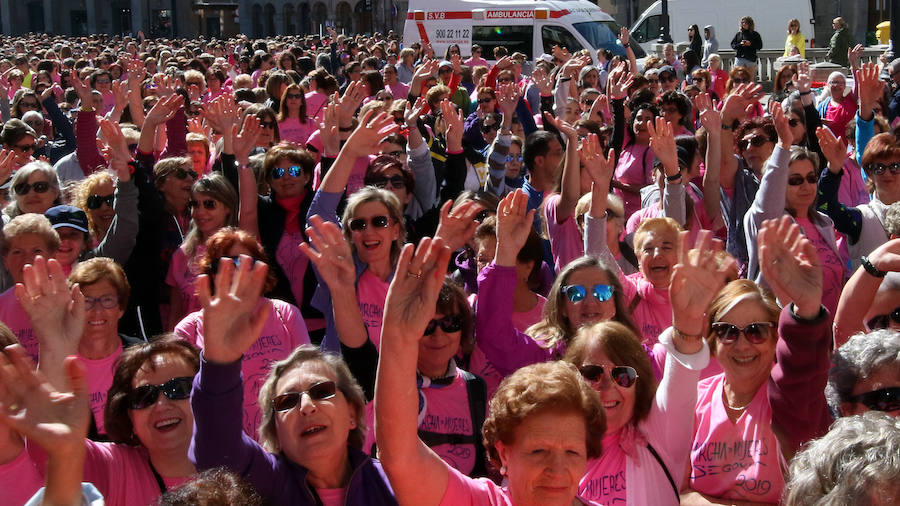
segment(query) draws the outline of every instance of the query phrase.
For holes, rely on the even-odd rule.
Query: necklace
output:
[[[738,407],[731,405],[726,394],[723,389],[723,393],[722,395],[725,406],[729,409],[733,411],[742,411],[746,409],[752,402],[752,400],[746,404],[742,406],[738,406]]]

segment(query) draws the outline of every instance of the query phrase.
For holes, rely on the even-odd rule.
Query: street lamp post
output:
[[[661,44],[669,43],[673,42],[670,36],[670,21],[668,13],[668,0],[662,0],[662,12],[660,22],[660,33],[657,42]]]

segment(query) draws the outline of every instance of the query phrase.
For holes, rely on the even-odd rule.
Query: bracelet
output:
[[[674,182],[679,180],[683,177],[680,171],[678,173],[670,176],[666,176],[666,181],[669,182]]]
[[[812,93],[812,92],[813,91],[809,90],[804,92],[801,92],[797,93],[801,96],[808,95]]]
[[[733,124],[727,124],[723,122],[721,125],[721,129],[724,130],[729,131],[734,129]]]
[[[861,264],[867,273],[874,277],[879,278],[883,278],[886,276],[887,272],[880,270],[871,263],[867,256],[862,256],[860,260],[861,260]]]
[[[673,323],[672,330],[676,333],[683,338],[686,338],[699,339],[703,337],[702,333],[700,334],[688,334],[681,331],[676,327],[675,327]]]

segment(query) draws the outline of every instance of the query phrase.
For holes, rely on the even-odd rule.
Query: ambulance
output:
[[[614,54],[625,56],[624,47],[617,41],[618,26],[613,18],[596,5],[586,0],[540,0],[527,2],[520,0],[500,0],[488,2],[481,0],[410,0],[403,36],[404,47],[416,42],[430,42],[438,57],[443,56],[450,45],[458,44],[463,58],[471,54],[471,44],[477,44],[483,48],[482,58],[492,61],[494,47],[503,46],[512,52],[523,52],[531,62],[544,54],[550,54],[554,45],[568,48],[570,52],[589,49],[596,63],[596,49],[608,49]]]

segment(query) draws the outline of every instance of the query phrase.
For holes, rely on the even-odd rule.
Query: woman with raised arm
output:
[[[714,355],[724,372],[699,382],[689,474],[682,487],[682,505],[730,504],[749,505],[777,503],[782,493],[786,464],[801,445],[825,432],[831,420],[823,393],[829,367],[830,336],[827,311],[822,305],[822,269],[815,245],[805,237],[788,215],[764,223],[759,232],[760,266],[775,296],[786,304],[783,309],[758,285],[748,280],[732,280],[713,300],[708,311],[709,327],[704,333]]]
[[[575,504],[598,504],[577,497],[577,488],[588,459],[600,456],[600,440],[605,429],[605,418],[597,395],[579,376],[573,366],[559,362],[533,365],[522,369],[504,381],[491,403],[490,414],[483,431],[485,445],[492,461],[507,480],[507,486],[501,487],[486,479],[470,479],[452,468],[424,444],[416,435],[418,401],[415,389],[417,360],[420,339],[427,327],[446,272],[450,252],[441,239],[424,238],[415,253],[412,244],[404,247],[389,293],[384,320],[382,357],[390,357],[380,361],[376,386],[376,437],[385,468],[400,502],[427,506],[464,504],[569,506]]]
[[[241,431],[240,413],[242,402],[241,358],[258,338],[271,308],[268,302],[258,303],[267,275],[267,266],[242,255],[237,266],[230,260],[221,260],[215,279],[215,295],[211,294],[209,276],[203,275],[198,280],[198,293],[203,305],[204,349],[201,355],[201,370],[194,382],[190,403],[197,414],[191,457],[200,470],[224,466],[250,482],[266,500],[274,504],[314,506],[318,504],[385,505],[397,504],[380,464],[361,452],[365,431],[363,392],[339,357],[307,346],[300,347],[287,358],[274,364],[259,394],[262,419],[260,432],[262,447]]]
[[[859,267],[844,286],[834,319],[833,329],[834,335],[834,349],[840,348],[854,334],[886,328],[900,329],[900,263],[900,238],[895,238],[876,248],[865,258],[870,268]]]

